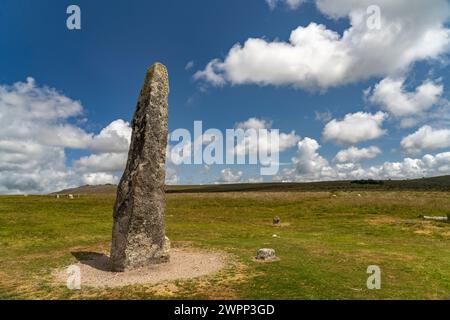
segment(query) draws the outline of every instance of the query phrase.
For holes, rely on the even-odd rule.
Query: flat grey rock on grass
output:
[[[257,260],[266,261],[276,260],[277,258],[276,254],[274,249],[267,248],[263,248],[258,250],[256,258]]]

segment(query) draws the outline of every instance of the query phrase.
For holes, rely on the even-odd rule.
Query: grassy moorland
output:
[[[266,183],[207,185],[188,185],[166,186],[166,193],[210,193],[233,192],[321,192],[328,191],[332,192],[343,191],[445,191],[450,192],[450,176],[442,176],[438,177],[406,180],[372,180],[338,181],[310,182],[302,183]],[[110,185],[90,186],[88,185],[76,188],[64,190],[56,193],[63,194],[114,194],[116,191],[116,185]]]
[[[55,283],[51,274],[52,270],[77,262],[71,252],[84,251],[100,252],[108,249],[111,235],[113,194],[86,195],[72,200],[47,196],[0,196],[0,299],[127,299],[205,298],[280,299],[450,299],[450,223],[423,221],[419,215],[441,216],[450,213],[450,193],[430,191],[296,192],[250,192],[167,194],[167,233],[174,245],[200,248],[229,253],[232,258],[225,269],[217,274],[193,280],[113,289],[96,289],[84,287],[79,291],[70,291],[63,285]],[[382,271],[382,290],[368,290],[366,286],[368,265],[379,265]],[[252,260],[257,248],[273,247],[281,260],[271,263],[259,263]],[[273,216],[281,216],[282,224],[279,228],[271,225]]]

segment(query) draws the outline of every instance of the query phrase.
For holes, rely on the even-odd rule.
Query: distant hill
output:
[[[385,180],[381,181],[367,180],[345,181],[318,182],[302,183],[267,183],[245,184],[200,185],[166,186],[166,193],[203,193],[226,192],[296,192],[319,191],[367,191],[371,190],[378,191],[400,190],[433,191],[450,191],[450,176],[437,177],[409,180]],[[52,194],[80,194],[84,195],[97,194],[112,194],[116,193],[117,185],[105,185],[91,186],[87,185],[76,188],[63,190]]]
[[[111,194],[116,192],[118,186],[110,184],[105,184],[107,185],[98,185],[94,186],[88,185],[82,186],[75,188],[67,189],[52,193],[53,194],[62,194],[60,195],[69,194],[80,194],[84,195],[97,194]]]

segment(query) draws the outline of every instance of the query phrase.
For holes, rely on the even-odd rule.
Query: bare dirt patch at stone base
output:
[[[110,271],[110,264],[109,257],[103,254],[98,254],[92,253],[87,256],[76,265],[80,268],[81,274],[81,286],[104,288],[108,287],[112,288],[133,285],[155,284],[167,281],[190,279],[204,276],[216,273],[226,266],[227,255],[223,253],[215,253],[211,252],[187,249],[172,249],[170,253],[170,261],[164,264],[154,265],[130,271],[120,273]],[[65,284],[67,279],[67,268],[55,272],[56,279],[60,282]]]

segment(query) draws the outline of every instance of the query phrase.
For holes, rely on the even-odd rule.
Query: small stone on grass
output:
[[[256,259],[262,261],[272,261],[277,259],[276,254],[274,249],[266,248],[262,248],[264,249],[259,249],[257,253]]]
[[[280,217],[277,216],[273,218],[273,225],[280,225],[281,221]]]

